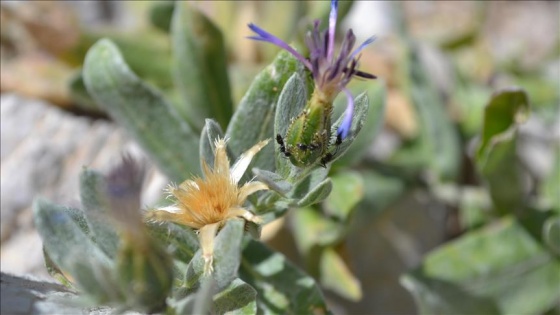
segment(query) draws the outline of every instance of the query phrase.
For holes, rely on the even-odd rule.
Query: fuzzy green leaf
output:
[[[257,307],[256,298],[257,292],[251,286],[238,278],[233,280],[229,286],[219,293],[214,296],[213,301],[213,311],[218,314],[252,315],[257,313]]]
[[[320,267],[321,283],[325,288],[337,293],[341,296],[353,301],[359,301],[362,297],[362,292],[359,280],[353,275],[344,261],[337,252],[330,248],[326,248],[321,255]]]
[[[281,177],[281,176],[275,173],[255,168],[252,170],[255,175],[257,180],[262,182],[266,184],[270,189],[275,191],[283,195],[287,193],[292,189],[292,185]]]
[[[361,84],[353,90],[366,90],[370,105],[370,107],[365,118],[364,126],[360,132],[353,141],[347,152],[337,160],[337,165],[349,165],[354,164],[360,161],[370,147],[373,141],[381,129],[383,125],[385,114],[386,94],[386,90],[384,82],[377,83],[372,85],[370,82],[363,82],[367,84]]]
[[[313,313],[324,314],[328,312],[323,296],[318,286],[314,280],[296,267],[284,257],[281,253],[272,251],[262,243],[255,241],[250,241],[243,251],[243,262],[240,271],[240,278],[252,286],[257,292],[257,303],[258,313],[273,314],[308,314]]]
[[[538,314],[547,311],[560,299],[560,292],[557,287],[560,282],[560,262],[556,259],[519,224],[509,216],[493,225],[478,231],[467,234],[460,238],[441,247],[428,255],[422,266],[402,277],[401,282],[414,296],[421,314]]]
[[[115,257],[119,241],[118,236],[109,216],[106,196],[104,192],[105,184],[105,180],[103,175],[92,170],[84,169],[80,175],[80,197],[91,233],[99,247],[110,257]]]
[[[149,18],[152,25],[157,28],[165,32],[169,32],[171,27],[171,23],[174,9],[174,1],[157,1],[159,2],[154,2],[151,6],[149,10]]]
[[[126,128],[129,133],[138,141],[170,179],[180,181],[189,174],[199,174],[199,155],[195,152],[199,147],[199,139],[186,123],[182,121],[173,109],[158,91],[147,85],[133,73],[127,65],[118,49],[111,41],[104,39],[96,43],[87,53],[84,68],[84,78],[88,91],[102,108],[117,122]]]
[[[112,286],[109,274],[111,264],[110,260],[70,216],[64,207],[39,199],[34,202],[33,210],[37,229],[43,240],[44,249],[55,264],[63,271],[71,275],[78,286],[84,291],[88,293],[97,301],[106,301],[113,296],[118,296],[118,293],[107,288]]]
[[[224,129],[227,125],[233,112],[233,107],[227,70],[227,62],[224,41],[221,31],[201,12],[189,3],[178,1],[175,5],[172,23],[172,36],[174,60],[174,74],[175,84],[183,97],[183,101],[177,109],[195,130],[202,130],[205,118],[214,118]]]
[[[339,241],[344,235],[345,227],[342,225],[322,215],[320,211],[312,207],[304,207],[294,211],[290,220],[294,235],[295,242],[299,252],[306,256],[308,256],[312,251],[313,247],[322,247],[332,245]]]
[[[484,111],[484,120],[481,141],[477,151],[477,158],[482,159],[487,154],[496,138],[507,133],[513,127],[527,120],[530,110],[528,96],[524,90],[517,88],[511,88],[499,91],[492,96]]]
[[[162,244],[166,245],[175,258],[185,263],[189,263],[199,248],[199,242],[195,232],[191,229],[169,222],[160,222],[156,223],[147,223],[152,236],[159,240]]]
[[[548,218],[543,227],[543,238],[545,243],[552,252],[556,255],[560,256],[560,217],[559,215]]]
[[[278,108],[276,112],[274,124],[274,138],[277,135],[284,137],[290,124],[292,119],[296,117],[302,111],[306,104],[307,100],[307,94],[305,85],[303,80],[298,73],[294,73],[287,82],[282,90],[278,100]],[[276,145],[277,149],[275,150],[280,158],[276,158],[276,168],[278,173],[285,177],[288,177],[293,168],[292,164],[289,159],[283,157],[278,143]]]
[[[333,191],[327,198],[324,204],[324,208],[326,213],[343,221],[347,220],[351,212],[356,205],[364,197],[364,182],[362,176],[356,172],[337,173],[331,177],[333,186]]]
[[[546,201],[554,210],[560,216],[560,156],[560,146],[556,150],[554,161],[554,165],[552,171],[547,176],[544,180],[543,186],[541,187],[542,195]]]
[[[226,135],[230,140],[230,147],[235,156],[239,156],[243,152],[244,152],[261,140],[274,138],[274,124],[277,101],[284,85],[293,74],[295,72],[302,67],[294,57],[287,52],[283,51],[278,54],[275,60],[260,73],[257,76],[242,99],[227,128]],[[261,150],[252,163],[253,166],[264,170],[275,171],[275,146],[269,145]]]
[[[225,288],[232,280],[236,278],[238,269],[240,264],[241,243],[244,230],[244,220],[236,219],[228,221],[222,230],[220,230],[214,242],[214,256],[213,265],[214,269],[212,276],[215,281],[218,288]],[[188,267],[186,277],[187,288],[195,288],[199,286],[204,269],[204,261],[200,249],[192,259]]]
[[[327,178],[316,186],[306,195],[296,203],[300,207],[305,207],[320,202],[324,200],[328,197],[332,190],[332,182],[330,178]]]
[[[367,116],[369,108],[369,102],[367,94],[364,92],[356,97],[354,101],[354,114],[351,125],[349,135],[344,139],[340,145],[338,145],[337,152],[332,161],[334,161],[338,159],[345,154],[360,132],[365,123]],[[337,131],[343,120],[344,116],[341,116],[333,125],[331,132],[332,134],[336,135]],[[331,142],[333,142],[331,145],[334,145],[334,138]]]
[[[482,134],[480,143],[475,160],[480,171],[488,184],[493,202],[498,211],[503,214],[514,211],[523,204],[525,194],[522,173],[522,167],[517,156],[517,125],[526,120],[529,112],[529,103],[526,93],[519,89],[507,89],[499,92],[494,95],[486,107]]]

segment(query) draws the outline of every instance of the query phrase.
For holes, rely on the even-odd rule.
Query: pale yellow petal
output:
[[[263,190],[267,190],[269,189],[267,185],[261,182],[257,181],[252,181],[254,182],[248,182],[246,183],[239,189],[238,202],[241,205],[245,202],[246,198],[257,191]]]
[[[202,257],[204,261],[204,274],[207,275],[213,273],[213,256],[214,242],[220,223],[210,224],[206,225],[199,229],[198,235],[201,249],[202,253]]]
[[[224,174],[228,174],[230,170],[229,160],[227,156],[226,144],[225,140],[221,139],[217,139],[215,143],[216,149],[215,151],[214,170],[215,173]]]
[[[246,209],[242,208],[238,207],[240,208],[233,208],[229,209],[228,213],[230,217],[240,217],[248,221],[253,222],[258,224],[262,223],[262,218],[259,216],[257,216],[252,213]]]
[[[245,172],[250,163],[252,159],[270,140],[269,138],[258,143],[248,150],[242,154],[232,167],[231,170],[231,177],[233,181],[237,184]]]

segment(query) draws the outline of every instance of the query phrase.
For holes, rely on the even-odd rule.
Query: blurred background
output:
[[[386,87],[384,125],[362,159],[348,163],[345,174],[368,173],[359,186],[360,196],[353,205],[353,222],[332,247],[341,258],[349,285],[343,290],[327,280],[321,281],[335,314],[411,314],[419,311],[401,276],[426,262],[428,252],[511,214],[500,210],[490,184],[505,188],[506,202],[514,202],[506,196],[524,195],[523,204],[539,213],[559,213],[560,140],[560,3],[556,1],[358,1],[341,3],[341,31],[352,28],[360,42],[375,34],[377,41],[362,52],[360,69],[375,74]],[[174,6],[166,1],[2,1],[0,5],[1,93],[1,268],[3,272],[49,277],[43,263],[41,241],[33,226],[31,207],[34,198],[41,195],[58,203],[78,206],[78,175],[83,166],[106,171],[124,150],[143,157],[143,151],[89,98],[79,72],[88,48],[99,39],[107,36],[117,42],[130,66],[141,78],[163,91],[171,100],[178,100],[171,76],[172,61],[169,20]],[[274,59],[278,48],[246,39],[250,34],[247,24],[252,22],[300,48],[306,30],[315,18],[324,19],[329,9],[329,1],[296,2],[286,1],[208,1],[191,3],[209,16],[222,30],[226,44],[230,80],[234,104],[238,104],[256,74]],[[500,161],[507,167],[492,177],[481,175],[474,157],[484,122],[484,110],[495,90],[517,86],[526,91],[531,109],[529,118],[519,127],[514,155]],[[322,227],[301,225],[307,219],[293,213],[268,227],[263,235],[269,244],[303,267],[313,269],[309,253],[303,253],[302,243],[314,233],[327,233],[328,224]],[[144,202],[147,206],[158,199],[167,180],[155,167],[150,167]],[[558,314],[560,289],[554,282],[546,287],[546,297],[532,313]],[[365,82],[356,81],[353,90],[369,89]],[[509,170],[519,175],[512,179],[505,175]],[[527,289],[541,288],[539,282],[529,285]],[[557,251],[553,264],[558,264]]]

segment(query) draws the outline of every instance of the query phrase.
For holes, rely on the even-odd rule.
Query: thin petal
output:
[[[163,211],[175,214],[181,212],[181,210],[178,206],[174,205],[172,205],[170,206],[163,207],[157,208],[156,212],[157,211]]]
[[[331,60],[331,57],[333,53],[334,48],[336,21],[337,20],[338,2],[337,0],[332,0],[331,3],[331,9],[329,17],[328,41],[327,58],[329,60]]]
[[[362,50],[368,45],[374,42],[376,38],[377,37],[373,36],[364,41],[350,56],[350,59],[352,59]]]
[[[207,275],[211,274],[213,271],[213,256],[214,242],[218,228],[219,228],[220,222],[206,225],[199,229],[198,235],[203,258],[204,262],[204,274]]]
[[[214,168],[214,172],[218,173],[219,174],[229,174],[230,170],[229,160],[227,156],[226,146],[226,142],[222,139],[219,139],[215,141],[215,146],[216,148],[215,153]]]
[[[242,154],[232,167],[231,170],[231,177],[234,183],[237,184],[245,172],[252,159],[255,155],[257,153],[271,140],[269,139],[260,142],[255,145],[250,149]]]
[[[299,53],[293,48],[289,45],[280,39],[273,35],[265,31],[254,24],[250,23],[248,25],[250,29],[254,32],[258,34],[258,36],[254,36],[248,37],[250,39],[268,42],[288,51],[301,62],[309,69],[311,70],[311,65],[308,60],[307,60]]]
[[[264,190],[268,190],[269,188],[267,185],[261,182],[257,181],[252,181],[254,182],[250,182],[246,183],[240,188],[238,198],[239,204],[243,204],[248,196],[256,192],[257,191]]]
[[[344,114],[345,115],[343,120],[341,124],[338,129],[338,135],[343,139],[344,139],[348,136],[351,126],[352,122],[352,118],[354,110],[354,103],[353,98],[350,91],[348,89],[344,88],[343,90],[346,94],[348,103],[347,102],[347,107]]]
[[[156,221],[169,221],[183,224],[180,220],[180,215],[175,212],[176,209],[172,209],[171,207],[165,207],[157,210],[153,210],[149,211],[145,214],[145,219],[151,221],[151,220]]]
[[[230,209],[228,213],[229,213],[230,217],[241,217],[248,221],[253,222],[258,224],[262,223],[262,218],[260,217],[255,215],[249,211],[243,208],[233,208],[231,209]]]

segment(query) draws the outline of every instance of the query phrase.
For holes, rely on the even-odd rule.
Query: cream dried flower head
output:
[[[215,143],[214,165],[212,169],[202,160],[202,167],[204,178],[196,177],[191,180],[186,180],[177,187],[169,186],[169,193],[177,201],[174,205],[157,209],[148,213],[147,218],[159,221],[170,221],[185,225],[197,230],[205,264],[204,270],[207,274],[212,272],[213,251],[214,239],[219,229],[228,219],[239,217],[251,222],[260,223],[261,219],[243,207],[247,197],[257,191],[269,189],[264,183],[257,181],[249,181],[240,187],[238,184],[254,156],[267,144],[269,140],[261,141],[240,156],[238,160],[231,166],[226,151],[226,140],[218,139]]]

